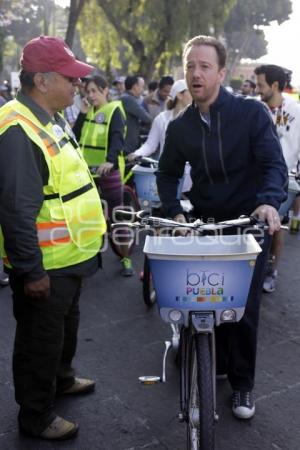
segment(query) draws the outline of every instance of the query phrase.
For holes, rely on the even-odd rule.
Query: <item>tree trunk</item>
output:
[[[50,2],[45,2],[42,4],[43,12],[43,34],[45,35],[49,35],[50,25],[51,22],[54,15],[55,5],[54,3]]]
[[[230,84],[230,80],[235,69],[238,64],[242,58],[242,56],[245,52],[245,50],[250,40],[250,33],[247,33],[243,41],[239,47],[239,51],[235,56],[231,57],[229,55],[227,67],[227,71],[226,75],[225,84]]]
[[[3,70],[3,57],[5,45],[4,38],[5,40],[5,32],[3,28],[1,26],[0,28],[0,74]]]
[[[98,0],[99,7],[101,7],[110,23],[112,24],[122,38],[125,39],[132,48],[135,55],[138,61],[138,68],[137,73],[143,77],[147,81],[151,80],[155,69],[155,65],[159,59],[162,53],[165,49],[166,42],[168,41],[169,32],[169,28],[171,25],[171,0],[164,0],[165,6],[165,14],[166,20],[169,25],[164,31],[164,35],[160,39],[155,47],[149,55],[146,54],[146,50],[144,42],[137,35],[135,29],[127,29],[121,25],[121,21],[114,15],[111,9],[109,1],[105,0]]]
[[[84,5],[85,1],[86,0],[71,0],[70,7],[68,22],[68,28],[67,26],[66,36],[65,40],[69,47],[72,48],[73,44],[76,26],[78,19]]]

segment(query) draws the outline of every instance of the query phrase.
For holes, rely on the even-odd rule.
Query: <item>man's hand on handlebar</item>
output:
[[[184,224],[187,223],[185,216],[182,214],[178,214],[174,217],[174,221]],[[188,231],[186,228],[176,228],[176,232],[175,233],[176,235],[185,236],[187,235]]]
[[[261,221],[265,221],[268,225],[269,229],[268,228],[268,233],[271,235],[280,230],[281,225],[281,221],[279,215],[277,211],[273,206],[264,204],[257,207],[254,212],[253,210],[252,216],[254,216],[258,217]]]

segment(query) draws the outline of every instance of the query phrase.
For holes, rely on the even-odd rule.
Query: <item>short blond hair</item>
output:
[[[218,59],[218,64],[220,69],[224,68],[226,64],[226,60],[227,56],[225,47],[220,41],[215,38],[211,36],[200,35],[194,37],[187,42],[184,47],[183,52],[183,62],[185,62],[186,55],[188,50],[193,46],[199,46],[204,45],[214,47],[216,51]]]

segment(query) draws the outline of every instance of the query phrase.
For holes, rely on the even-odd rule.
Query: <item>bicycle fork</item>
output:
[[[218,415],[216,411],[216,359],[215,336],[215,321],[214,316],[212,312],[196,312],[191,314],[191,322],[193,330],[193,333],[204,333],[209,335],[210,339],[211,362],[212,368],[212,372],[211,374],[212,378],[213,388],[214,418],[216,422],[218,419]]]

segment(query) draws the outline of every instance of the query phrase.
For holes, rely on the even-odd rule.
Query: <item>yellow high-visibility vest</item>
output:
[[[43,265],[46,270],[60,268],[73,265],[89,259],[98,253],[102,243],[102,237],[106,230],[106,224],[98,192],[87,166],[79,149],[74,146],[71,128],[66,124],[65,132],[58,124],[48,123],[45,127],[27,107],[17,100],[11,100],[0,109],[0,135],[13,126],[20,125],[27,135],[41,150],[45,158],[49,172],[48,184],[43,187],[44,200],[36,220],[36,226],[38,242],[42,252],[43,260]],[[4,264],[11,267],[5,253],[5,235],[4,238],[4,249],[2,249]]]
[[[98,166],[106,161],[108,146],[109,130],[112,117],[117,107],[120,111],[124,120],[126,120],[126,116],[122,102],[117,100],[107,103],[99,109],[95,111],[94,108],[90,108],[86,115],[82,129],[79,143],[85,159],[89,167],[93,167]],[[125,169],[125,163],[123,153],[118,156],[118,165],[122,176]],[[124,127],[124,139],[126,134],[126,127]]]

